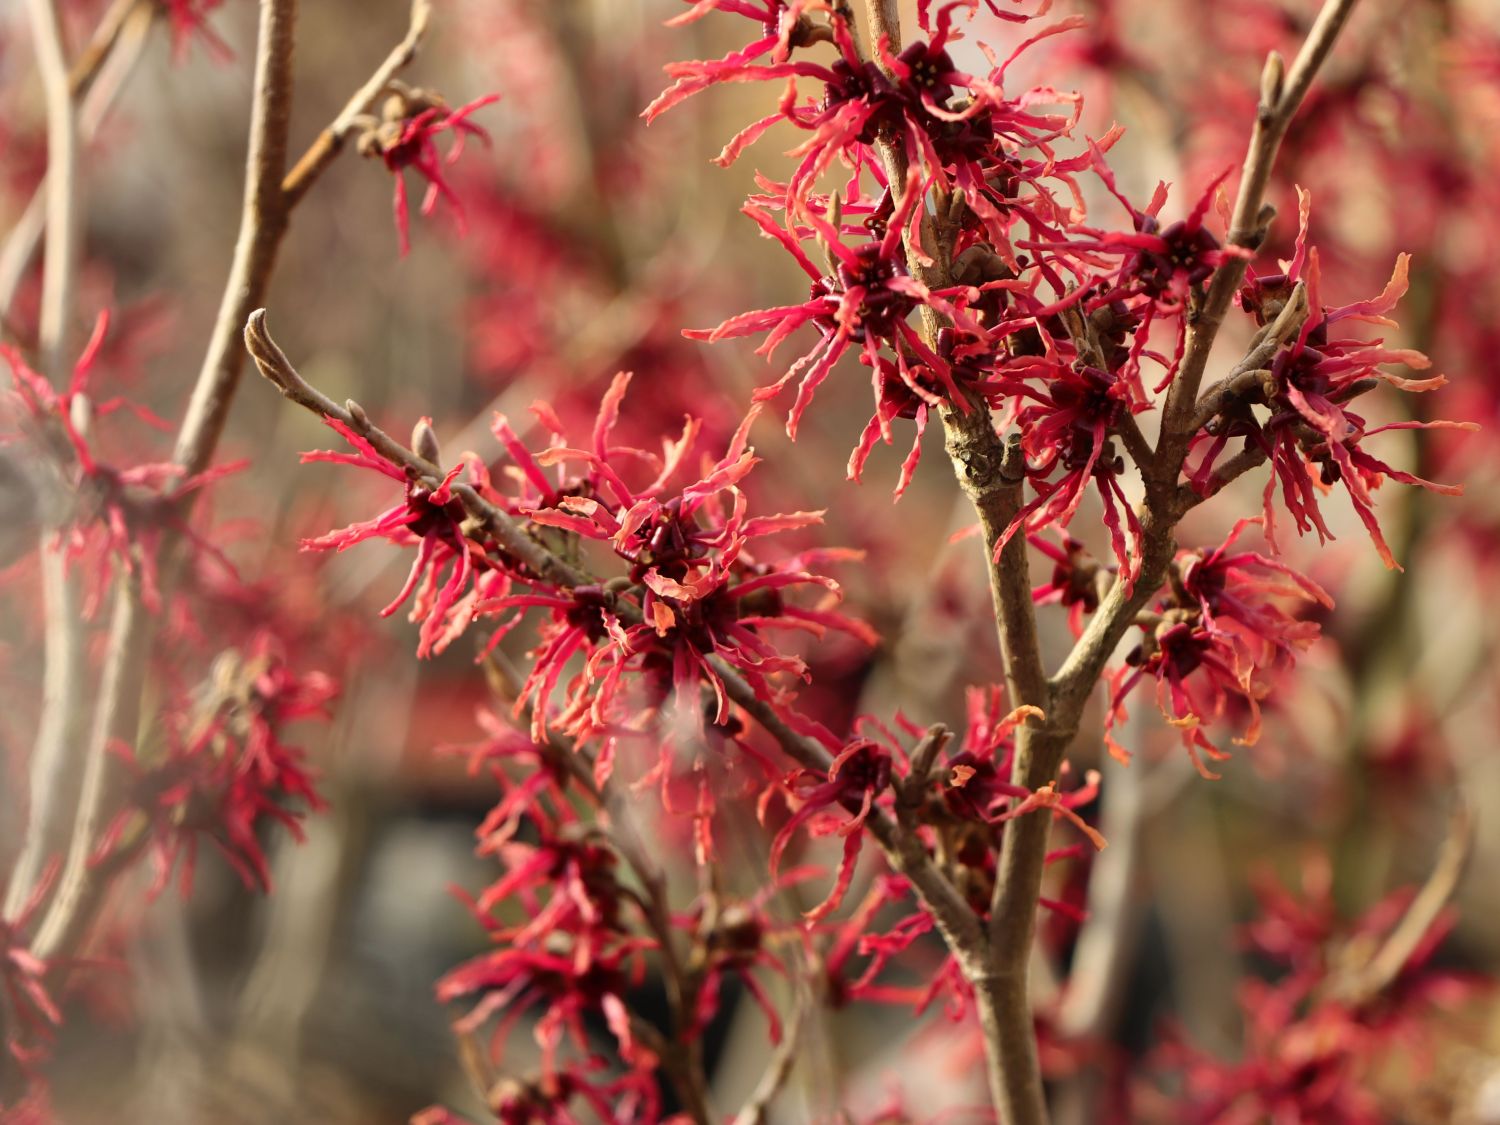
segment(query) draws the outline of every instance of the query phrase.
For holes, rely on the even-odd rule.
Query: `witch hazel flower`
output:
[[[208,839],[250,889],[270,890],[270,872],[262,841],[264,824],[279,823],[300,840],[302,811],[323,808],[301,750],[282,741],[282,727],[303,718],[326,717],[326,705],[338,691],[333,681],[318,672],[298,676],[288,667],[270,636],[254,638],[243,653],[229,651],[219,658],[199,701],[181,706],[166,725],[165,745],[146,754],[118,742],[110,747],[129,777],[127,804],[101,834],[91,863],[105,863],[124,847],[138,817],[144,816],[155,877],[150,893],[159,894],[180,862],[180,888],[186,896],[192,885],[200,839]]]
[[[485,615],[542,608],[548,617],[517,707],[531,707],[534,737],[543,737],[551,723],[576,738],[611,729],[635,709],[627,689],[645,687],[650,712],[671,700],[677,717],[701,740],[706,722],[723,729],[730,720],[729,702],[715,660],[722,660],[746,678],[763,698],[775,698],[774,676],[805,677],[802,659],[781,653],[765,636],[770,631],[798,631],[818,637],[831,627],[873,644],[870,629],[830,609],[839,596],[838,584],[808,568],[858,555],[838,550],[810,551],[775,560],[758,558],[757,540],[818,524],[821,512],[752,516],[740,485],[757,462],[747,438],[757,412],[752,410],[721,457],[685,486],[673,486],[671,478],[682,472],[699,427],[692,420],[662,458],[613,444],[612,433],[631,376],[620,374],[603,400],[590,449],[555,444],[533,456],[501,417],[495,428],[516,464],[517,510],[539,528],[551,529],[576,542],[592,540],[608,547],[625,566],[625,573],[600,585],[507,594],[481,603]],[[575,655],[586,658],[565,689],[566,703],[555,713],[550,699]],[[803,607],[786,596],[799,586],[823,591],[823,604]],[[654,476],[643,486],[626,481],[642,466]],[[520,617],[512,614],[496,632],[512,629]],[[711,698],[706,708],[699,695],[705,687]]]
[[[744,16],[759,24],[762,36],[718,60],[695,60],[668,64],[664,69],[673,82],[642,114],[649,121],[671,107],[716,84],[739,80],[750,75],[759,60],[766,59],[780,67],[788,63],[792,50],[833,39],[833,22],[837,19],[829,0],[684,0],[693,7],[666,21],[668,27],[683,27],[715,12]],[[784,116],[779,112],[746,131],[754,134],[739,143],[739,148]],[[719,161],[728,163],[729,147]]]
[[[179,61],[185,57],[189,42],[196,37],[201,39],[219,59],[230,59],[234,55],[228,46],[208,25],[208,16],[222,4],[222,0],[159,0],[165,9],[170,26],[174,58]]]
[[[1064,248],[1121,257],[1113,272],[1116,287],[1107,296],[1144,296],[1156,310],[1177,316],[1215,271],[1230,260],[1250,258],[1250,252],[1238,247],[1224,246],[1204,222],[1218,192],[1231,171],[1227,169],[1208,184],[1185,218],[1163,226],[1160,214],[1168,199],[1168,184],[1159,183],[1146,209],[1138,209],[1118,188],[1116,179],[1097,142],[1090,141],[1091,168],[1111,195],[1124,207],[1132,220],[1133,230],[1127,232],[1098,230],[1080,225],[1076,229],[1080,237],[1071,237]]]
[[[88,568],[83,615],[92,619],[117,572],[123,571],[139,579],[143,603],[154,613],[162,607],[157,580],[157,550],[163,534],[169,530],[181,537],[197,554],[232,574],[233,567],[219,549],[181,518],[178,507],[185,498],[244,468],[246,461],[228,462],[191,476],[170,460],[117,466],[96,451],[97,421],[124,410],[151,426],[163,428],[167,425],[148,410],[122,397],[99,399],[91,391],[110,326],[108,311],[101,313],[63,391],[55,390],[44,376],[32,369],[17,349],[0,343],[0,355],[11,368],[13,397],[27,426],[73,489],[74,505],[58,528],[54,549],[62,550],[68,565]]]
[[[303,551],[340,551],[377,538],[402,547],[414,547],[417,553],[402,589],[380,614],[389,617],[410,600],[409,621],[420,622],[418,655],[421,659],[442,651],[467,627],[481,598],[499,596],[508,586],[508,575],[499,562],[466,536],[464,507],[453,492],[453,486],[466,467],[463,461],[447,473],[436,488],[413,479],[384,459],[365,438],[337,419],[325,418],[325,423],[354,448],[355,452],[312,451],[302,454],[302,463],[329,462],[370,470],[402,485],[404,499],[371,518],[302,542]],[[428,418],[418,422],[416,446],[435,447]]]
[[[1453,911],[1443,911],[1415,941],[1389,981],[1375,993],[1351,985],[1351,971],[1368,959],[1407,917],[1416,889],[1400,888],[1351,921],[1341,918],[1331,897],[1331,875],[1325,862],[1306,871],[1301,895],[1288,891],[1267,876],[1255,880],[1260,916],[1245,929],[1246,944],[1278,970],[1270,980],[1245,980],[1238,990],[1246,1027],[1244,1051],[1231,1061],[1192,1046],[1179,1033],[1158,1054],[1158,1066],[1180,1084],[1183,1121],[1282,1120],[1370,1123],[1391,1120],[1393,1107],[1383,1104],[1377,1074],[1393,1060],[1420,1076],[1431,1075],[1439,1062],[1432,1033],[1434,1015],[1456,1012],[1493,987],[1479,977],[1438,967],[1433,960],[1453,926]]]
[[[643,978],[654,940],[633,935],[632,899],[615,877],[616,856],[603,837],[582,823],[565,800],[536,800],[529,811],[539,833],[533,844],[510,839],[490,849],[481,839],[480,852],[495,854],[506,870],[470,907],[489,932],[496,948],[454,969],[438,983],[439,1001],[478,997],[471,1010],[455,1024],[461,1034],[473,1034],[496,1019],[491,1039],[496,1051],[504,1045],[512,1028],[529,1013],[536,1016],[532,1032],[542,1050],[541,1075],[548,1080],[573,1064],[563,1051],[570,1041],[573,1055],[591,1066],[604,1065],[585,1030],[585,1019],[600,1019],[611,1031],[619,1058],[628,1066],[650,1073],[658,1063],[655,1054],[640,1041],[625,997]],[[522,906],[526,922],[504,925],[496,914],[517,905]]]
[[[990,339],[987,331],[963,306],[978,295],[969,285],[932,290],[908,273],[901,232],[920,204],[919,175],[914,171],[889,221],[883,238],[852,247],[845,244],[839,231],[823,217],[809,212],[805,221],[831,255],[835,271],[826,275],[816,268],[795,237],[759,214],[752,213],[765,231],[782,242],[812,280],[811,295],[804,303],[736,315],[712,330],[687,330],[684,335],[709,342],[764,333],[767,337],[756,352],[771,358],[781,343],[802,327],[811,325],[820,333],[817,343],[790,366],[779,380],[755,393],[756,402],[777,397],[794,380],[798,380],[797,392],[787,419],[787,433],[794,438],[803,415],[817,391],[841,358],[853,351],[877,374],[877,419],[880,415],[879,382],[882,348],[890,347],[899,380],[918,398],[931,404],[943,401],[967,403],[953,379],[951,366],[926,345],[909,318],[922,305],[943,315],[968,336],[983,341]],[[920,364],[943,389],[943,397],[923,388],[914,369]]]
[[[1404,391],[1425,392],[1445,385],[1445,377],[1405,378],[1384,370],[1382,365],[1399,364],[1418,369],[1428,367],[1427,357],[1411,349],[1385,347],[1384,340],[1346,334],[1351,323],[1396,327],[1388,316],[1408,288],[1408,255],[1399,255],[1389,282],[1377,297],[1334,308],[1322,305],[1318,253],[1306,244],[1311,195],[1299,191],[1301,224],[1293,256],[1277,274],[1250,274],[1239,298],[1261,324],[1270,323],[1303,286],[1309,312],[1294,342],[1278,352],[1262,380],[1246,388],[1219,419],[1195,439],[1202,455],[1188,479],[1201,494],[1215,490],[1214,470],[1230,439],[1237,437],[1265,452],[1273,467],[1264,491],[1264,527],[1274,544],[1275,525],[1273,500],[1278,490],[1299,534],[1316,531],[1321,542],[1333,538],[1319,509],[1319,493],[1341,483],[1387,568],[1399,569],[1375,517],[1372,492],[1387,478],[1447,495],[1461,495],[1463,486],[1434,483],[1393,467],[1364,448],[1365,439],[1390,431],[1421,429],[1476,430],[1474,423],[1406,421],[1371,427],[1346,404],[1383,382]],[[1258,404],[1268,407],[1272,415],[1263,423],[1250,409]]]
[[[795,832],[805,825],[813,836],[835,835],[843,839],[842,853],[832,889],[823,901],[805,913],[809,922],[817,922],[839,907],[852,881],[855,867],[865,835],[864,824],[877,799],[889,791],[892,774],[891,754],[869,739],[858,739],[841,749],[824,771],[800,769],[788,775],[780,789],[795,809],[773,839],[770,855],[770,869],[773,879],[778,873],[782,857]],[[764,820],[770,799],[778,790],[768,789],[760,801],[760,814]]]
[[[1260,518],[1240,520],[1219,548],[1181,552],[1173,564],[1167,593],[1138,623],[1146,636],[1111,679],[1111,703],[1106,719],[1106,745],[1115,757],[1128,762],[1129,754],[1109,733],[1124,716],[1126,697],[1145,678],[1155,679],[1158,707],[1177,729],[1195,765],[1205,777],[1217,778],[1203,760],[1225,760],[1230,756],[1207,737],[1203,727],[1225,717],[1231,705],[1246,714],[1246,730],[1233,741],[1252,747],[1261,735],[1261,703],[1269,694],[1273,675],[1290,666],[1320,635],[1319,625],[1293,611],[1332,607],[1332,600],[1321,587],[1276,559],[1237,547],[1237,540],[1249,526],[1264,526]]]
[[[405,173],[409,169],[417,173],[428,185],[421,207],[422,215],[431,215],[440,199],[448,203],[461,231],[466,229],[464,206],[447,179],[443,166],[455,163],[462,154],[466,138],[475,137],[488,143],[488,133],[468,119],[473,112],[499,101],[499,95],[486,95],[453,109],[436,91],[412,88],[393,79],[379,118],[366,118],[356,143],[361,156],[380,158],[394,177],[394,213],[402,257],[409,253],[409,212]],[[445,132],[451,132],[455,139],[446,157],[439,154],[436,137]]]
[[[1142,527],[1120,481],[1126,469],[1125,459],[1116,452],[1115,437],[1133,413],[1130,382],[1114,373],[1086,365],[1045,358],[1034,360],[1025,358],[1007,362],[1003,369],[1021,404],[1015,416],[1026,458],[1026,475],[1037,496],[1023,505],[995,546],[996,559],[1014,534],[1069,526],[1092,482],[1103,505],[1103,517],[1122,579],[1132,587],[1141,565]]]
[[[749,898],[721,901],[718,895],[705,896],[688,920],[693,927],[694,961],[698,977],[698,998],[690,1034],[703,1034],[721,1010],[724,987],[729,981],[742,987],[767,1019],[768,1039],[773,1045],[781,1043],[784,1031],[781,1016],[756,970],[763,970],[787,980],[793,976],[783,957],[775,951],[776,944],[793,945],[784,940],[803,928],[773,918],[767,904],[783,893],[820,873],[812,867],[801,867],[781,872]]]

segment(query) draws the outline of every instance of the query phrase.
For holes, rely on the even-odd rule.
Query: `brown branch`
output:
[[[157,5],[154,0],[115,0],[105,13],[90,40],[68,71],[70,89],[75,98],[85,95],[99,75],[131,17],[143,12],[148,20],[154,17]]]
[[[337,420],[365,438],[380,455],[413,477],[437,487],[444,477],[440,468],[423,458],[373,424],[359,404],[349,400],[342,407],[303,379],[268,333],[265,309],[258,309],[247,318],[243,339],[261,374],[293,402],[321,416]],[[527,534],[518,521],[480,496],[471,486],[459,482],[452,487],[469,512],[502,547],[541,579],[569,588],[592,583],[595,579],[560,559]]]
[[[242,327],[252,311],[262,306],[280,244],[287,225],[288,210],[281,186],[286,160],[292,88],[292,61],[297,0],[261,0],[259,45],[255,75],[246,185],[240,228],[230,272],[206,354],[177,441],[173,459],[191,476],[206,469],[222,432],[243,363],[244,352],[240,345]]]
[[[899,54],[902,48],[901,26],[898,0],[867,0],[867,11],[871,28],[872,50],[877,46],[883,37],[887,40],[889,53],[893,56]]]
[[[30,801],[23,845],[12,868],[1,917],[13,922],[30,898],[47,860],[66,839],[69,799],[75,787],[77,764],[70,753],[78,744],[86,711],[81,697],[86,674],[84,640],[76,576],[69,576],[62,544],[57,541],[55,527],[44,528],[38,548],[45,620],[42,712],[29,765]]]
[[[1263,385],[1265,373],[1277,352],[1298,334],[1309,313],[1306,284],[1299,281],[1280,312],[1273,321],[1257,334],[1245,356],[1225,377],[1205,391],[1198,401],[1188,427],[1189,434],[1195,434],[1236,401]]]
[[[407,34],[361,88],[352,96],[332,123],[323,130],[286,175],[281,185],[284,206],[289,209],[297,203],[338,155],[347,139],[359,124],[360,117],[370,111],[374,103],[387,89],[393,77],[413,61],[426,32],[430,17],[430,0],[413,0]]]
[[[1265,213],[1264,197],[1281,142],[1315,77],[1357,0],[1326,0],[1289,72],[1283,75],[1282,59],[1272,52],[1263,71],[1260,100],[1229,229],[1229,244],[1253,251],[1262,242],[1270,216]],[[1215,339],[1248,263],[1238,256],[1223,263],[1213,276],[1203,303],[1190,315],[1185,353],[1167,397],[1163,413],[1163,434],[1157,450],[1165,455],[1158,467],[1164,480],[1174,481],[1192,431],[1187,428],[1193,415],[1199,388]]]
[[[25,835],[7,887],[3,916],[13,919],[29,897],[46,859],[66,842],[66,825],[82,768],[82,737],[87,711],[80,696],[85,681],[83,634],[76,579],[68,575],[54,534],[71,508],[68,496],[58,495],[42,507],[55,515],[44,529],[39,550],[46,631],[42,713],[30,762],[30,797]],[[89,87],[79,114],[79,132],[84,141],[93,135],[138,59],[155,12],[153,6],[132,1],[112,7],[94,41],[108,46],[93,57],[84,83],[80,79],[80,65],[74,65],[73,90]],[[40,184],[1,255],[0,309],[7,305],[43,234],[49,190]],[[60,482],[49,481],[49,488],[61,494]]]
[[[1177,511],[1184,513],[1211,498],[1235,480],[1265,463],[1269,456],[1267,449],[1252,442],[1218,467],[1208,481],[1206,491],[1200,494],[1190,485],[1185,483],[1178,486],[1175,503]]]
[[[749,1099],[734,1118],[732,1125],[763,1125],[767,1121],[771,1104],[785,1084],[801,1047],[801,1033],[808,1020],[814,1001],[810,990],[801,990],[796,1004],[781,1041]]]
[[[108,649],[93,726],[87,746],[82,787],[70,845],[58,887],[32,945],[32,953],[45,962],[69,954],[83,938],[108,882],[104,872],[90,866],[105,819],[105,806],[112,770],[108,749],[113,740],[133,741],[138,723],[149,635],[137,576],[127,573],[120,578],[113,605]]]

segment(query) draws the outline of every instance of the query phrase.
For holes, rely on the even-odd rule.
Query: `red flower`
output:
[[[432,91],[410,89],[393,83],[394,92],[386,103],[381,123],[372,126],[359,140],[359,149],[365,156],[378,154],[395,177],[394,210],[402,257],[409,252],[409,216],[404,171],[411,168],[429,184],[421,208],[422,215],[431,215],[440,198],[449,204],[461,231],[466,230],[464,206],[449,184],[443,170],[444,164],[452,165],[461,156],[466,138],[472,135],[488,143],[488,133],[467,119],[472,113],[499,100],[499,94],[481,97],[454,109]],[[435,139],[445,131],[453,132],[455,140],[446,158],[440,156]]]
[[[1111,707],[1106,718],[1106,743],[1114,756],[1128,761],[1129,755],[1108,732],[1125,715],[1124,703],[1131,690],[1147,675],[1156,679],[1158,704],[1165,717],[1181,731],[1183,741],[1200,773],[1214,779],[1200,754],[1219,761],[1229,756],[1206,737],[1202,726],[1224,717],[1230,703],[1247,710],[1246,730],[1235,742],[1253,746],[1260,734],[1260,703],[1269,694],[1270,674],[1289,666],[1319,635],[1318,624],[1289,614],[1282,603],[1332,607],[1332,601],[1320,586],[1280,562],[1254,552],[1230,550],[1245,529],[1261,520],[1240,520],[1220,548],[1179,553],[1172,570],[1169,593],[1158,601],[1155,612],[1140,624],[1147,635],[1112,679]]]
[[[1213,434],[1200,434],[1201,457],[1190,478],[1199,491],[1212,491],[1214,466],[1230,439],[1238,435],[1266,452],[1273,468],[1263,495],[1266,534],[1274,541],[1273,499],[1278,482],[1283,500],[1300,534],[1316,529],[1321,541],[1333,538],[1318,509],[1318,486],[1342,483],[1386,566],[1400,569],[1380,531],[1370,492],[1387,477],[1447,495],[1461,495],[1463,486],[1437,484],[1396,469],[1363,449],[1364,439],[1386,431],[1435,428],[1473,430],[1474,424],[1449,422],[1398,422],[1370,429],[1362,417],[1347,409],[1346,402],[1383,381],[1405,391],[1429,391],[1444,385],[1446,378],[1406,379],[1380,369],[1382,364],[1399,363],[1419,369],[1429,365],[1425,356],[1413,350],[1385,348],[1383,341],[1340,337],[1338,327],[1346,321],[1395,326],[1387,316],[1407,290],[1408,255],[1399,255],[1389,283],[1378,297],[1334,308],[1321,305],[1318,255],[1306,242],[1310,195],[1301,191],[1301,224],[1294,255],[1280,274],[1250,275],[1240,300],[1264,323],[1280,308],[1298,282],[1304,282],[1311,311],[1295,341],[1276,355],[1266,387],[1246,397],[1242,407]],[[1271,417],[1262,424],[1248,408],[1259,401],[1270,407]],[[1320,469],[1317,482],[1309,470],[1310,463]]]
[[[757,462],[747,443],[753,410],[722,457],[692,483],[672,491],[670,481],[681,469],[699,427],[691,419],[664,459],[611,444],[611,436],[630,376],[620,375],[602,404],[590,450],[557,444],[533,458],[501,417],[495,430],[517,462],[520,497],[514,502],[535,524],[608,545],[629,567],[621,591],[591,586],[500,596],[480,605],[481,613],[540,608],[550,612],[519,704],[533,707],[533,737],[541,738],[552,721],[575,738],[586,738],[626,721],[621,694],[633,679],[644,682],[648,709],[674,698],[677,715],[701,736],[705,717],[720,729],[729,722],[728,701],[712,658],[723,659],[768,698],[774,697],[771,676],[806,674],[801,659],[780,653],[764,636],[772,630],[796,630],[819,636],[830,627],[873,642],[869,629],[822,606],[803,608],[785,597],[798,586],[821,588],[827,603],[838,600],[838,584],[809,570],[820,562],[858,557],[846,551],[814,551],[766,562],[753,555],[757,539],[817,524],[821,512],[752,517],[739,485]],[[567,689],[569,700],[558,714],[551,714],[550,699],[573,655],[588,655]],[[656,475],[645,486],[631,486],[620,472],[630,463],[647,466]],[[553,482],[544,471],[550,466],[582,466],[582,472]],[[709,687],[715,700],[705,715],[700,686]],[[631,622],[621,618],[620,602],[632,607]]]
[[[73,487],[77,502],[59,529],[56,547],[64,552],[69,564],[92,563],[83,613],[92,618],[118,567],[139,577],[145,606],[153,611],[160,609],[156,554],[162,536],[169,529],[181,535],[200,554],[232,574],[232,566],[217,547],[181,519],[176,510],[184,497],[243,468],[246,462],[227,463],[190,477],[170,460],[117,467],[99,458],[90,441],[95,420],[126,409],[155,427],[167,425],[149,411],[120,397],[95,401],[90,390],[111,321],[106,311],[97,318],[93,333],[75,365],[66,390],[59,393],[9,345],[0,344],[0,354],[10,366],[15,397],[35,431],[41,449],[55,460]]]
[[[340,463],[377,472],[404,485],[405,499],[371,519],[352,524],[337,531],[303,541],[303,550],[343,550],[371,539],[383,539],[401,547],[416,547],[416,556],[403,587],[380,615],[389,616],[411,599],[410,621],[421,622],[417,654],[421,659],[444,650],[468,626],[481,599],[501,595],[508,587],[508,578],[494,559],[466,538],[463,528],[465,513],[461,502],[453,495],[452,486],[466,466],[455,466],[435,490],[411,479],[380,456],[365,439],[334,418],[323,420],[357,450],[354,454],[317,450],[302,454],[302,461]]]
[[[1031,532],[1069,526],[1090,481],[1096,486],[1104,507],[1104,518],[1123,580],[1132,587],[1140,566],[1141,527],[1118,478],[1125,470],[1124,459],[1116,454],[1113,437],[1132,412],[1129,384],[1117,375],[1099,369],[1043,359],[1017,359],[1006,366],[1006,373],[1021,400],[1031,399],[1015,416],[1028,458],[1026,474],[1038,495],[1025,504],[997,543],[995,557],[1022,527]],[[1064,473],[1057,480],[1047,480],[1060,467]],[[1026,381],[1040,379],[1039,389]]]
[[[770,872],[775,879],[783,853],[797,829],[807,824],[813,836],[839,835],[843,839],[842,856],[833,887],[822,903],[805,913],[809,921],[818,921],[837,909],[849,887],[864,836],[864,823],[876,800],[890,788],[892,764],[890,754],[868,739],[859,739],[842,748],[825,771],[801,769],[792,772],[782,784],[794,811],[773,839],[770,856]],[[777,790],[767,790],[760,801],[762,818],[770,797]],[[835,807],[842,809],[845,815],[829,811]]]
[[[756,402],[775,397],[800,374],[797,396],[787,418],[787,433],[795,439],[799,422],[816,391],[844,355],[853,350],[877,373],[877,419],[880,415],[881,347],[889,347],[895,355],[894,373],[917,399],[932,404],[947,400],[967,407],[968,402],[953,379],[951,365],[928,348],[908,318],[922,304],[943,314],[970,339],[989,341],[989,334],[963,306],[979,294],[969,285],[931,290],[908,273],[901,235],[923,198],[915,171],[888,220],[881,239],[850,248],[843,241],[843,232],[815,211],[809,211],[795,236],[782,229],[765,212],[752,205],[744,209],[767,234],[781,242],[813,281],[810,299],[803,303],[736,315],[712,330],[686,330],[684,336],[710,341],[766,333],[766,339],[756,352],[771,357],[779,345],[799,328],[812,324],[821,335],[817,344],[789,367],[777,382],[756,392]],[[822,275],[799,245],[799,238],[817,236],[836,262],[834,273]],[[926,372],[925,378],[942,385],[942,394],[923,388],[914,369],[919,364]]]
[[[191,888],[199,839],[207,836],[248,887],[269,891],[270,871],[259,836],[264,820],[279,822],[300,839],[302,810],[286,804],[291,800],[312,811],[323,807],[300,750],[281,742],[281,726],[298,719],[322,714],[337,689],[323,674],[295,675],[275,651],[265,634],[252,641],[245,654],[227,654],[216,664],[208,698],[193,717],[183,714],[167,727],[165,750],[147,761],[123,743],[111,746],[131,777],[129,804],[102,833],[92,862],[101,863],[120,846],[134,816],[142,813],[149,821],[151,855],[157,872],[150,894],[160,893],[181,859],[180,888],[185,896]]]

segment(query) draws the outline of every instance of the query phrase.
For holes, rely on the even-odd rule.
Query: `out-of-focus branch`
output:
[[[25,907],[53,849],[64,841],[67,812],[66,797],[74,790],[69,750],[77,745],[83,726],[82,688],[85,676],[84,641],[76,579],[68,574],[62,546],[55,541],[53,528],[44,529],[39,551],[45,621],[42,711],[30,762],[30,803],[25,837],[11,873],[4,902],[3,917],[12,922]]]
[[[1332,990],[1333,997],[1353,1005],[1370,1003],[1393,984],[1423,941],[1456,891],[1473,850],[1474,838],[1473,815],[1468,805],[1461,801],[1452,814],[1448,832],[1430,875],[1395,927],[1370,957],[1336,979]]]
[[[297,0],[261,0],[245,202],[240,235],[220,314],[189,409],[178,435],[175,460],[188,476],[202,471],[210,461],[222,428],[242,359],[235,330],[226,344],[222,329],[224,318],[246,303],[253,305],[266,285],[287,217],[280,192],[290,114],[292,49]],[[135,743],[151,638],[149,615],[142,603],[138,578],[127,572],[117,584],[96,712],[86,751],[83,786],[62,878],[38,932],[33,951],[45,961],[70,952],[91,925],[102,876],[90,864],[109,798],[111,767],[108,749],[112,742]],[[175,536],[161,548],[165,557],[175,553]],[[169,557],[163,573],[173,568]]]
[[[69,72],[70,89],[76,98],[87,93],[103,69],[106,62],[132,17],[138,18],[144,16],[148,23],[153,18],[157,7],[155,0],[115,0],[104,15],[90,40],[73,64]]]
[[[30,796],[26,833],[8,884],[3,916],[13,919],[28,899],[47,857],[64,842],[70,797],[76,793],[86,715],[80,696],[84,681],[83,640],[76,581],[68,575],[54,537],[55,527],[44,527],[40,549],[46,631],[42,714],[30,763]],[[86,70],[74,65],[73,89],[88,88],[79,116],[80,139],[87,140],[95,132],[139,57],[155,13],[151,4],[132,1],[112,8],[91,46],[104,42],[108,48],[92,55]],[[50,194],[44,183],[36,192],[0,255],[0,312],[7,308],[45,230]],[[65,503],[46,505],[49,510],[66,510]]]
[[[293,207],[337,156],[349,136],[359,124],[359,118],[370,111],[374,103],[386,90],[393,78],[413,60],[426,33],[430,17],[430,0],[413,0],[408,33],[369,79],[349,100],[334,121],[323,130],[283,179],[281,189],[285,208]]]
[[[800,993],[794,1010],[783,1037],[749,1099],[734,1118],[733,1125],[765,1125],[771,1104],[784,1086],[802,1045],[801,1034],[813,1004],[812,994],[805,990]]]
[[[114,5],[72,71],[71,85],[74,98],[83,98],[78,113],[78,139],[80,146],[88,144],[111,109],[139,57],[157,10],[152,0],[131,0]],[[0,320],[10,310],[20,284],[34,258],[47,223],[48,182],[45,174],[28,204],[0,247]]]
[[[88,740],[82,787],[65,865],[56,891],[33,942],[32,952],[43,961],[51,961],[74,950],[92,921],[99,898],[108,883],[106,873],[90,864],[104,822],[111,769],[108,747],[116,739],[132,740],[137,726],[149,636],[137,576],[126,572],[119,580],[113,606],[107,653],[93,726]]]
[[[42,368],[54,384],[63,381],[68,327],[77,265],[78,125],[59,17],[54,0],[27,0],[38,67],[45,97],[47,123],[46,240],[39,333]]]

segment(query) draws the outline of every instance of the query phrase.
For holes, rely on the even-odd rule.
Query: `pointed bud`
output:
[[[429,417],[421,417],[413,428],[410,447],[419,457],[434,465],[441,465],[441,452],[438,440]]]

